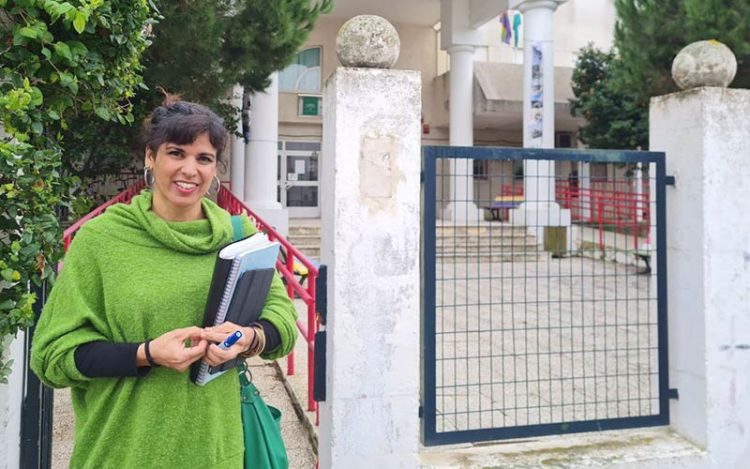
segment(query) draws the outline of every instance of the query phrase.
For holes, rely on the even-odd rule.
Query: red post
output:
[[[308,347],[308,410],[313,411],[317,410],[317,403],[313,400],[314,378],[314,369],[315,353],[313,347]],[[308,344],[314,344],[315,334],[318,329],[318,325],[316,315],[316,305],[314,301],[307,303],[308,309],[308,324],[307,333]],[[308,276],[307,282],[308,291],[312,299],[316,298],[316,292],[315,290],[317,274]]]
[[[599,232],[599,240],[600,250],[604,250],[603,231],[603,205],[602,198],[598,197],[597,201],[598,205],[598,210]]]

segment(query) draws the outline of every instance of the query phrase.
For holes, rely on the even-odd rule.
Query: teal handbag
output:
[[[266,405],[257,389],[247,377],[247,367],[244,363],[238,367],[240,381],[241,399],[241,409],[245,449],[244,464],[245,469],[288,469],[288,460],[280,429],[281,412],[277,408]]]
[[[261,397],[259,392],[248,377],[249,372],[244,361],[237,367],[239,375],[241,402],[241,411],[245,451],[244,458],[244,469],[288,469],[288,460],[280,429],[281,413],[279,409],[265,404]],[[242,222],[240,216],[232,216],[233,235],[235,242],[243,237]]]

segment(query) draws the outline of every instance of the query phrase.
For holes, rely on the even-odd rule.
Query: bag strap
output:
[[[244,232],[242,218],[240,215],[232,215],[231,219],[233,230],[233,241],[238,241],[244,238]]]

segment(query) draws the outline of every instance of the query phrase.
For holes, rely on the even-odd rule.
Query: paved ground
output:
[[[250,368],[255,382],[267,404],[275,406],[282,411],[282,432],[290,462],[290,469],[310,469],[314,467],[316,458],[308,431],[296,414],[277,367],[271,363],[265,363],[259,360],[252,360]],[[52,454],[52,469],[60,469],[67,468],[73,444],[74,432],[72,411],[69,390],[56,390],[54,400],[53,439]]]
[[[437,432],[648,415],[658,414],[657,332],[655,283],[650,275],[641,275],[640,267],[581,257],[553,258],[542,252],[539,261],[485,264],[439,263],[437,267],[435,365],[437,392]]]

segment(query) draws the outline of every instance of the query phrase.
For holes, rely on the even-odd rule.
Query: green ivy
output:
[[[62,174],[64,155],[63,135],[70,130],[69,123],[81,118],[98,119],[124,125],[134,121],[131,99],[142,85],[140,57],[149,43],[147,32],[154,13],[146,0],[115,1],[93,0],[0,0],[0,130],[5,129],[0,135],[0,343],[6,344],[4,338],[32,325],[34,320],[33,305],[36,300],[30,286],[54,281],[55,269],[61,255],[61,232],[59,214],[77,204],[71,196],[71,188],[78,184],[77,178]],[[6,381],[11,364],[2,360],[4,350],[0,350],[0,382]]]

